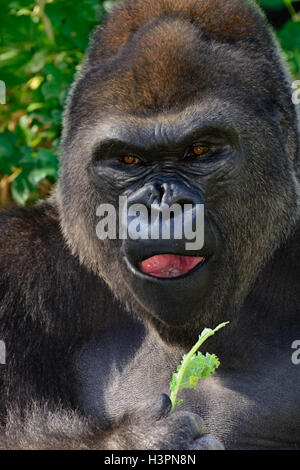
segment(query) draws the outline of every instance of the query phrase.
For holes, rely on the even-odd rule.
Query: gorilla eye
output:
[[[129,155],[127,155],[122,158],[122,162],[128,165],[131,165],[141,163],[141,160],[137,157]]]
[[[193,156],[200,156],[205,154],[209,152],[209,150],[210,150],[208,146],[199,144],[197,144],[192,147],[192,151],[189,153]]]

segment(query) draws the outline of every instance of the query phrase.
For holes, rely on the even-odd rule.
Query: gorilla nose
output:
[[[201,198],[198,192],[189,188],[185,184],[181,184],[171,182],[171,183],[162,183],[163,194],[161,202],[162,205],[165,204],[170,206],[174,204],[177,204],[183,207],[186,204],[193,204],[191,205],[201,204]]]
[[[186,204],[196,205],[197,204],[202,204],[202,199],[199,193],[185,184],[177,181],[172,181],[160,183],[156,182],[150,183],[141,188],[131,195],[128,199],[128,204],[135,204],[137,203],[145,205],[149,210],[152,205],[159,206],[167,205],[171,207],[172,205],[177,204],[183,207]]]
[[[184,183],[172,180],[173,181],[151,182],[139,189],[128,197],[126,210],[122,218],[123,224],[128,235],[123,244],[123,250],[127,258],[136,266],[142,261],[159,254],[198,256],[203,247],[205,222],[201,193],[190,188]],[[180,273],[186,269],[190,270],[190,264],[183,258],[170,257],[158,259],[164,263],[163,268],[172,266]],[[154,261],[159,260],[155,257]]]

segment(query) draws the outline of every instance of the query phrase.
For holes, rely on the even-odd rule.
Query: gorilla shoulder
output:
[[[52,273],[58,261],[63,256],[65,259],[71,257],[65,246],[59,226],[58,216],[54,204],[49,200],[30,208],[14,208],[0,212],[0,276],[2,277],[4,273],[13,277],[15,284],[28,282],[27,274],[32,280],[35,275],[40,279],[44,271],[49,274],[49,269]]]
[[[22,321],[28,318],[42,323],[46,322],[49,328],[62,333],[67,334],[63,326],[68,318],[74,327],[73,335],[75,339],[76,317],[82,317],[84,311],[85,329],[90,327],[88,311],[93,318],[96,311],[100,323],[99,312],[107,296],[112,303],[111,296],[104,285],[103,281],[88,271],[71,252],[63,238],[60,227],[58,214],[56,209],[55,202],[50,199],[29,208],[14,208],[0,212],[0,318],[8,318],[8,323],[14,322],[14,329],[21,328]],[[20,324],[12,318],[11,311],[18,311],[22,320]],[[88,298],[87,293],[92,291],[98,294]],[[68,334],[72,336],[71,327]]]

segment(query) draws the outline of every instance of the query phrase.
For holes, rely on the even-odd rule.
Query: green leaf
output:
[[[300,48],[300,23],[295,21],[289,20],[280,31],[278,35],[281,42],[282,46],[284,49],[293,50],[296,48]]]
[[[36,169],[30,172],[28,179],[32,185],[36,186],[39,183],[43,180],[48,177],[55,177],[57,176],[57,172],[55,168],[51,167],[44,167],[46,168]]]
[[[30,61],[26,64],[25,69],[24,68],[25,72],[26,73],[34,74],[42,70],[45,65],[47,60],[48,52],[47,50],[38,50],[33,56]]]
[[[118,4],[118,0],[105,0],[103,3],[104,8],[108,13],[112,11],[114,7]]]
[[[280,9],[284,7],[285,7],[285,1],[283,0],[258,0],[258,3],[262,6],[267,9]]]
[[[12,166],[10,160],[4,157],[0,159],[0,172],[6,175],[10,175],[11,174],[11,170]]]
[[[206,328],[202,331],[198,341],[194,346],[189,353],[183,356],[181,363],[177,368],[177,372],[173,374],[170,384],[170,389],[171,393],[170,397],[172,404],[172,412],[178,402],[177,395],[180,390],[185,389],[195,389],[198,383],[201,378],[209,378],[219,366],[220,362],[216,355],[207,353],[205,356],[201,353],[196,354],[201,345],[211,336],[221,329],[225,327],[229,322],[221,324],[213,330]]]
[[[12,134],[8,132],[7,132],[2,135],[0,135],[0,159],[4,157],[9,157],[13,156],[15,149],[16,141],[16,137]]]
[[[46,149],[40,149],[37,154],[37,157],[40,162],[45,165],[46,164],[47,166],[50,165],[56,169],[57,171],[58,167],[58,159],[57,154],[53,151]]]
[[[33,113],[31,112],[35,111],[39,109],[42,109],[44,107],[44,103],[32,103],[28,105],[27,110],[28,113]]]
[[[13,199],[19,204],[21,205],[25,205],[29,198],[30,194],[30,189],[28,184],[26,180],[21,176],[20,176],[14,180],[11,186],[11,191]]]

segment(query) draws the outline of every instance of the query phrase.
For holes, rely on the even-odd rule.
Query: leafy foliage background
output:
[[[103,21],[106,14],[117,0],[104,1],[90,0],[0,0],[0,79],[7,85],[6,104],[0,104],[0,206],[4,207],[13,201],[21,205],[30,204],[39,198],[47,196],[58,175],[58,159],[63,107],[70,86],[79,67],[91,32],[95,26]],[[277,33],[294,77],[300,77],[300,16],[297,12],[297,1],[285,0],[257,0],[277,24]]]

